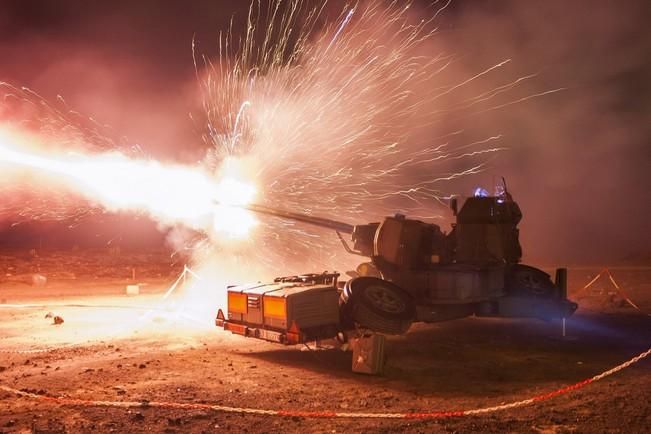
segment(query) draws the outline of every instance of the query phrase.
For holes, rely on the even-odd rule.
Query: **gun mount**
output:
[[[348,252],[371,258],[358,266],[353,278],[346,282],[339,300],[341,321],[344,328],[363,327],[379,332],[396,334],[405,332],[414,321],[435,322],[470,316],[532,317],[547,319],[570,317],[577,308],[577,304],[567,300],[566,269],[557,269],[555,282],[543,271],[520,263],[522,254],[517,227],[522,217],[520,209],[505,188],[503,193],[498,195],[477,194],[467,199],[458,212],[456,199],[451,200],[451,208],[457,220],[447,234],[438,225],[407,218],[402,215],[387,217],[381,222],[356,225],[320,217],[258,205],[245,206],[249,211],[335,230]],[[342,234],[351,235],[353,247],[349,247]]]

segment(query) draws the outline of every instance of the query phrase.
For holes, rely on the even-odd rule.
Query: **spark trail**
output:
[[[449,3],[435,2],[433,8],[419,9],[406,2],[361,1],[334,14],[328,2],[261,0],[252,2],[242,38],[237,34],[235,25],[220,38],[219,55],[214,59],[202,56],[194,43],[195,67],[203,98],[205,161],[198,167],[167,166],[127,155],[107,153],[71,156],[17,154],[6,150],[4,159],[63,176],[66,186],[107,210],[143,210],[166,224],[181,223],[209,234],[206,222],[216,215],[212,201],[234,190],[241,197],[234,185],[215,192],[219,183],[209,175],[239,168],[239,182],[257,187],[256,201],[266,205],[352,223],[367,222],[398,211],[424,219],[438,219],[441,201],[453,191],[453,181],[482,172],[491,158],[503,150],[500,132],[481,137],[473,136],[462,127],[477,114],[527,101],[538,95],[517,94],[519,87],[535,76],[496,78],[511,62],[505,58],[481,71],[462,75],[456,67],[460,58],[444,49],[435,27]],[[251,235],[249,249],[238,256],[276,273],[331,269],[346,269],[350,266],[334,234],[266,217]],[[46,105],[41,125],[57,125],[67,135],[106,144],[100,133],[67,123],[67,115]],[[37,107],[45,104],[32,94],[20,96]],[[234,218],[238,223],[253,219],[246,213]],[[500,83],[486,88],[488,77]],[[221,248],[218,237],[211,237],[212,244]],[[111,142],[101,149],[113,149]],[[99,173],[107,176],[91,180]]]
[[[260,189],[260,201],[266,205],[353,223],[367,222],[398,211],[425,219],[439,218],[441,200],[454,191],[450,181],[482,172],[490,158],[506,148],[500,145],[501,134],[473,138],[457,120],[472,121],[472,114],[498,106],[532,76],[515,78],[507,76],[496,88],[483,88],[486,78],[498,74],[511,63],[509,59],[502,60],[484,70],[463,76],[455,68],[458,57],[443,50],[434,22],[450,2],[435,3],[433,10],[413,10],[411,3],[370,1],[346,6],[333,20],[326,4],[295,0],[252,3],[243,40],[233,36],[233,29],[221,38],[219,58],[216,62],[195,54],[195,63],[202,87],[207,129],[204,138],[215,166],[224,158],[236,156],[250,168]],[[271,268],[283,257],[283,266],[293,270],[326,269],[339,262],[341,247],[333,234],[273,219],[263,219],[264,229],[256,234],[272,254],[267,260]],[[230,135],[236,122],[238,131],[236,147]]]

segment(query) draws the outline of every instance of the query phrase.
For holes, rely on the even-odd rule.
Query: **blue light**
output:
[[[477,187],[474,191],[473,195],[475,196],[473,197],[489,197],[489,193],[486,189],[479,187]]]

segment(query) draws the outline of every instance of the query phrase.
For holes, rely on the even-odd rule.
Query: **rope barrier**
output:
[[[610,281],[617,290],[619,294],[623,297],[626,302],[641,313],[646,314],[646,313],[635,304],[630,298],[620,287],[616,282],[613,277],[611,273],[607,268],[606,271],[608,275]],[[648,316],[651,316],[651,315],[647,314]]]
[[[591,286],[604,275],[606,275],[611,283],[617,291],[618,294],[631,306],[641,313],[647,316],[651,316],[651,314],[644,311],[631,300],[631,299],[618,284],[615,280],[611,272],[608,268],[604,268],[591,280],[587,284],[577,291],[575,296],[579,297]]]
[[[184,273],[187,273],[191,275],[198,280],[203,280],[201,276],[200,276],[191,269],[186,265],[184,267]]]
[[[276,410],[228,406],[199,403],[186,403],[163,401],[114,401],[92,400],[51,396],[13,388],[5,385],[0,384],[0,390],[20,397],[33,399],[62,405],[88,407],[141,408],[152,408],[186,410],[202,410],[231,413],[272,416],[289,417],[322,418],[354,418],[377,419],[436,419],[480,415],[522,407],[545,401],[573,392],[616,373],[634,364],[651,355],[651,347],[648,350],[611,369],[587,379],[565,387],[527,399],[496,406],[465,410],[451,411],[388,413],[350,412],[320,411],[284,410]]]
[[[51,396],[13,388],[0,384],[0,390],[20,397],[71,406],[95,407],[134,408],[145,408],[149,407],[165,409],[192,410],[203,410],[232,413],[288,417],[327,418],[405,419],[435,419],[479,415],[512,409],[530,405],[555,398],[559,396],[573,392],[616,373],[630,366],[651,355],[650,349],[611,369],[587,379],[565,387],[527,399],[490,407],[464,410],[423,412],[389,413],[342,412],[328,411],[274,410],[199,403],[184,403],[164,401],[111,401],[93,400]],[[577,295],[586,290],[600,278],[605,272],[608,276],[610,281],[626,301],[639,311],[643,313],[639,307],[633,303],[616,282],[608,269],[604,269],[579,291]],[[187,273],[200,278],[185,265],[184,270],[162,298],[166,299],[173,292]],[[49,349],[19,350],[14,351],[0,350],[0,353],[9,353],[28,354],[53,351]],[[74,347],[81,344],[66,344],[53,349]],[[36,305],[24,305],[23,307],[35,307]],[[78,304],[74,307],[87,307]]]

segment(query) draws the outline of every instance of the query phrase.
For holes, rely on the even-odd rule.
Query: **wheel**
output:
[[[374,277],[360,277],[349,280],[346,284],[340,298],[340,308],[343,325],[350,326],[355,324],[376,332],[390,334],[401,334],[406,332],[413,321],[415,314],[415,307],[412,298],[400,288],[393,283]]]
[[[517,295],[533,296],[547,298],[557,298],[560,291],[552,281],[548,274],[536,268],[521,264],[517,264],[512,267],[507,274],[506,283],[508,294]]]

